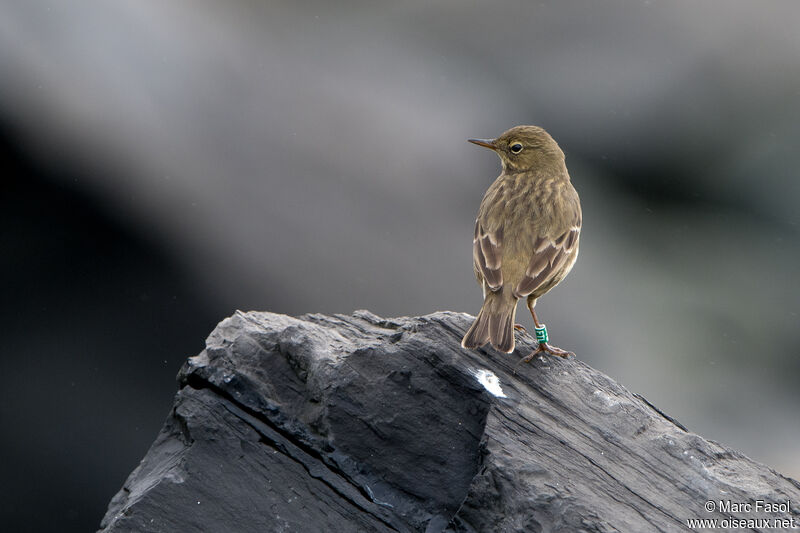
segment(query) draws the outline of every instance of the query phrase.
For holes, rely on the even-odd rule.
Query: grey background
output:
[[[477,313],[481,298],[471,270],[471,231],[480,196],[500,171],[497,157],[464,141],[469,137],[491,137],[518,123],[544,126],[562,147],[585,212],[580,257],[570,277],[536,307],[554,340],[705,436],[728,444],[790,476],[800,477],[798,262],[800,101],[800,4],[743,2],[332,2],[84,1],[27,0],[0,3],[0,160],[4,175],[0,212],[3,277],[0,424],[3,429],[0,500],[3,524],[30,529],[82,530],[96,527],[108,501],[150,445],[170,405],[176,372],[185,358],[198,352],[215,323],[238,308],[290,313],[351,311],[363,307],[383,315],[415,315],[446,309]]]

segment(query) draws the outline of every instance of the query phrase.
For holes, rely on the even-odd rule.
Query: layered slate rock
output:
[[[218,325],[201,354],[188,360],[179,374],[180,389],[164,427],[144,459],[111,502],[101,525],[103,531],[197,532],[502,531],[685,531],[688,518],[775,518],[775,513],[705,511],[706,501],[791,503],[786,515],[800,524],[800,484],[719,444],[703,439],[603,374],[574,359],[539,358],[524,366],[516,363],[536,346],[529,336],[521,334],[515,354],[463,350],[459,342],[473,317],[449,312],[409,318],[384,319],[362,310],[350,316],[307,315],[297,318],[263,312],[237,313]]]

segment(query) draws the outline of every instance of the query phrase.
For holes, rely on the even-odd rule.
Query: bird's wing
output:
[[[473,244],[473,257],[475,269],[482,277],[489,289],[493,291],[500,289],[503,283],[503,279],[501,270],[502,258],[502,249],[503,227],[501,226],[493,232],[488,232],[483,228],[479,218],[476,222]]]
[[[533,255],[522,279],[513,293],[519,298],[527,296],[549,282],[559,273],[566,262],[572,257],[574,249],[577,245],[581,226],[575,225],[556,238],[539,237],[535,240],[533,248]]]

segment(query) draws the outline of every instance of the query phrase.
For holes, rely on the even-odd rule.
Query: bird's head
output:
[[[503,170],[515,172],[545,167],[556,166],[560,169],[564,164],[564,154],[552,137],[542,128],[537,126],[523,125],[511,128],[495,139],[469,139],[469,142],[494,150],[500,158],[503,166]]]

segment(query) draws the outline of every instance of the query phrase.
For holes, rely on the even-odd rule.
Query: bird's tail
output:
[[[514,325],[517,300],[510,291],[501,289],[497,292],[491,292],[487,294],[482,308],[475,321],[465,335],[461,343],[464,348],[478,348],[490,342],[497,350],[508,353],[513,352],[515,344],[514,335]]]

